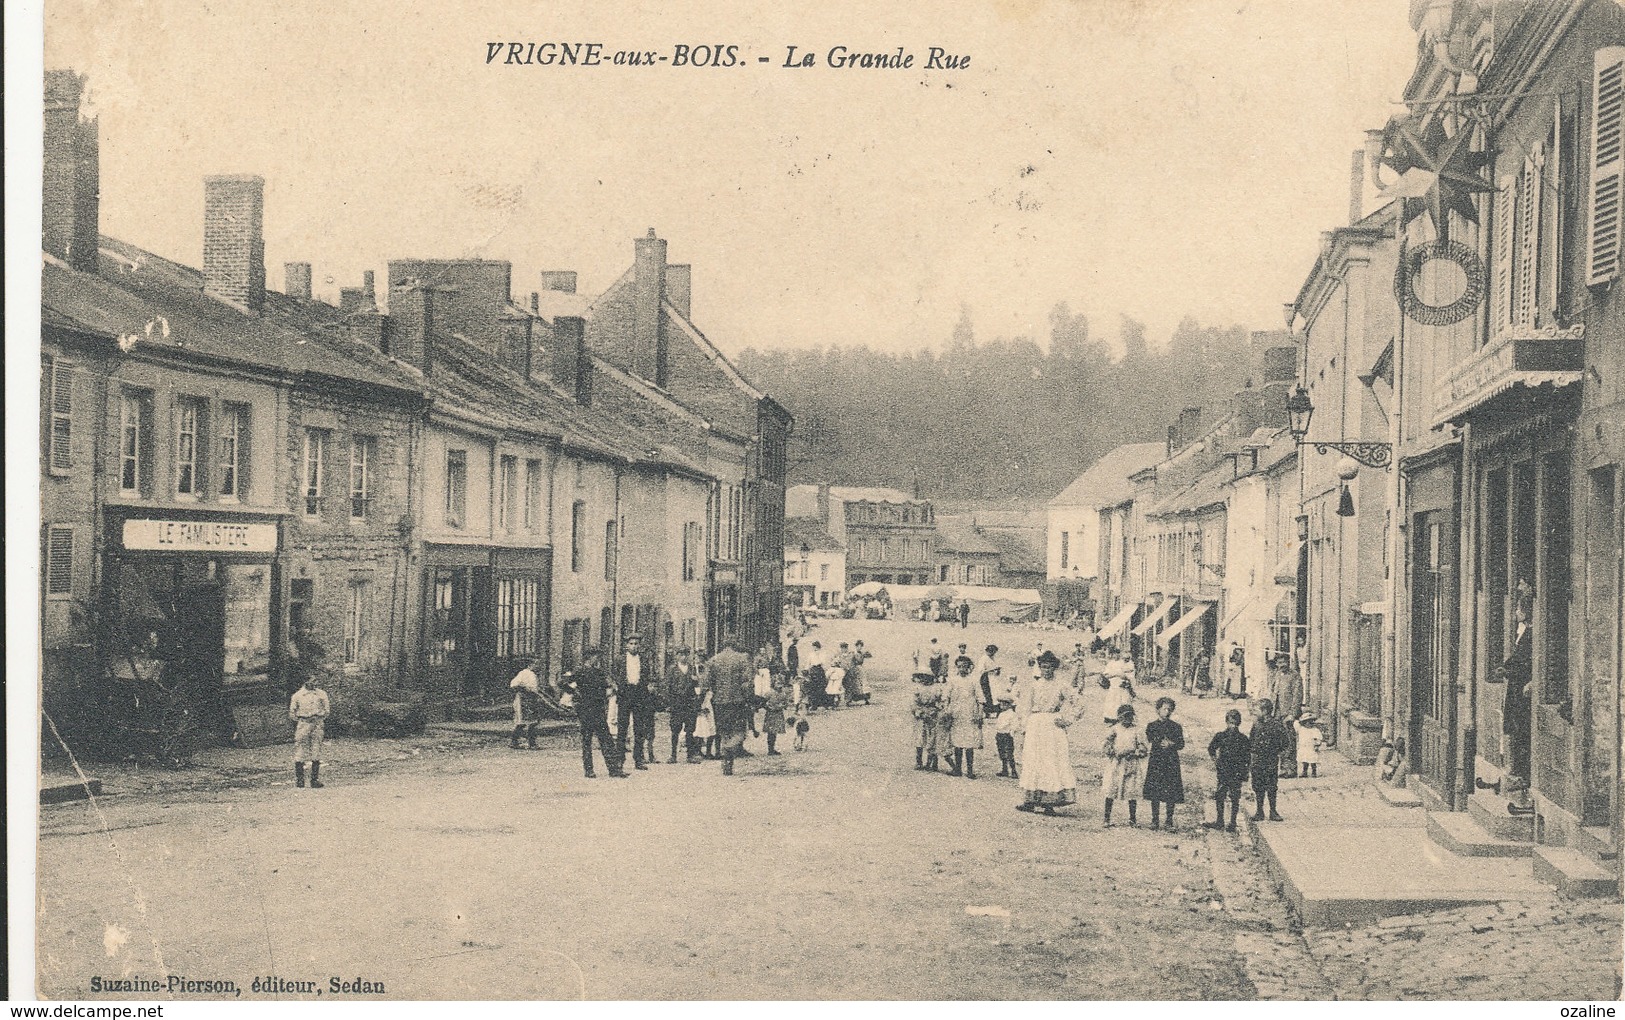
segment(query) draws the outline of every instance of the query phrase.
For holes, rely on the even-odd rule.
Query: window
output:
[[[891,540],[887,538],[882,538],[879,542],[879,557],[882,562],[890,561],[891,557]]]
[[[682,580],[687,581],[696,580],[700,571],[700,555],[703,539],[700,522],[689,522],[684,525],[682,556]]]
[[[534,578],[517,577],[499,579],[497,587],[497,658],[530,657],[537,653],[541,598],[539,581]]]
[[[139,494],[146,488],[150,447],[151,428],[149,402],[144,394],[127,390],[121,395],[120,413],[120,493],[127,495]]]
[[[821,563],[819,569],[819,581],[829,581],[829,563]]]
[[[176,471],[175,490],[177,495],[195,498],[200,492],[198,451],[205,405],[202,400],[190,397],[181,397],[177,403],[176,430]]]
[[[69,526],[50,526],[47,530],[47,545],[45,559],[45,594],[49,597],[68,597],[72,595],[74,530]]]
[[[572,506],[571,529],[571,572],[580,572],[585,558],[585,529],[586,505],[584,501],[576,500]]]
[[[238,499],[245,488],[243,448],[247,442],[249,414],[248,405],[227,402],[222,408],[218,449],[218,466],[220,474],[219,496],[228,501]]]
[[[445,522],[448,527],[457,528],[465,528],[466,518],[467,480],[467,456],[465,450],[449,450],[447,454],[445,492]]]
[[[533,459],[526,462],[525,499],[523,514],[523,525],[525,532],[538,533],[541,529],[542,495],[542,461]]]
[[[43,360],[44,373],[42,407],[49,416],[44,431],[46,442],[46,463],[51,472],[66,471],[72,467],[72,429],[74,369],[71,363],[47,355]]]
[[[304,443],[304,465],[302,475],[302,482],[306,516],[311,517],[319,516],[325,504],[325,481],[327,450],[329,434],[326,429],[306,428]]]
[[[365,622],[369,591],[369,583],[363,579],[352,579],[348,585],[345,620],[344,639],[344,664],[348,666],[361,664],[365,637]]]
[[[1063,531],[1060,535],[1060,569],[1064,570],[1068,568],[1069,560],[1070,532]]]
[[[496,504],[497,526],[500,531],[509,532],[514,531],[518,520],[517,508],[518,490],[518,475],[517,458],[513,456],[503,456],[500,460]]]
[[[865,537],[860,537],[857,543],[857,558],[861,561],[869,561],[869,547],[870,549],[869,539]]]
[[[367,516],[367,505],[372,502],[372,477],[373,465],[378,459],[378,441],[371,436],[356,436],[350,440],[350,518],[355,521]]]
[[[613,580],[616,575],[617,543],[617,526],[615,521],[610,521],[605,523],[604,534],[604,580]]]
[[[947,582],[949,578],[950,566],[946,564],[940,566],[939,582]]]

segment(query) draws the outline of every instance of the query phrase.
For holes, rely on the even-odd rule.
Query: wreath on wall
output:
[[[1483,299],[1486,287],[1486,273],[1482,262],[1474,250],[1463,242],[1448,240],[1433,240],[1408,250],[1400,258],[1395,274],[1394,289],[1396,300],[1405,315],[1422,325],[1441,326],[1454,324],[1471,315]],[[1416,294],[1415,283],[1423,266],[1434,260],[1448,260],[1459,266],[1465,278],[1465,286],[1461,295],[1447,305],[1429,305]]]

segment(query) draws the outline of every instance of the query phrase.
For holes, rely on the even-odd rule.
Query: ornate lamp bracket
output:
[[[1331,450],[1335,450],[1351,458],[1362,465],[1373,468],[1389,469],[1392,459],[1392,444],[1381,442],[1326,442],[1310,441],[1307,445],[1314,445],[1318,454],[1325,454]]]

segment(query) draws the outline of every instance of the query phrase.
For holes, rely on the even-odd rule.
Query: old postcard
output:
[[[467,1000],[1560,1000],[1567,1015],[1604,1016],[1621,991],[1624,352],[1625,8],[1611,0],[1392,0],[1337,4],[974,0],[906,7],[870,0],[771,10],[733,0],[591,4],[45,0],[42,63],[8,74],[8,176],[29,183],[11,218],[12,384],[11,752],[14,815],[35,855],[14,878],[12,997],[125,1003]],[[38,283],[38,415],[31,336]]]

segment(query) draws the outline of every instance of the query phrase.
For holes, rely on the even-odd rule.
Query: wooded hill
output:
[[[1264,346],[1282,342],[1282,333],[1253,336],[1243,327],[1215,328],[1184,319],[1165,346],[1149,347],[1143,324],[1124,316],[1114,340],[1093,335],[1088,319],[1061,303],[1052,310],[1047,346],[1026,338],[978,341],[966,310],[941,353],[926,350],[903,355],[878,352],[865,346],[794,350],[744,350],[738,360],[743,373],[784,404],[796,417],[789,467],[790,483],[828,481],[838,484],[888,486],[936,498],[1041,502],[1057,493],[1101,455],[1123,443],[1160,441],[1183,406],[1203,406],[1206,418],[1222,413],[1247,378],[1256,374]]]

